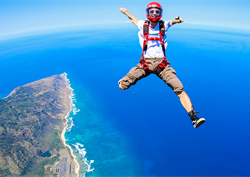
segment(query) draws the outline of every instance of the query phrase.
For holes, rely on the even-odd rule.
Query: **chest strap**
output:
[[[145,72],[146,76],[150,74],[152,72],[150,72],[148,64],[145,59],[144,54],[144,53],[147,49],[147,42],[153,40],[158,40],[161,44],[164,55],[162,62],[159,65],[156,72],[157,72],[158,75],[166,66],[170,64],[167,60],[166,58],[165,49],[164,41],[165,29],[164,23],[161,19],[159,22],[159,29],[160,29],[159,33],[159,37],[150,37],[149,39],[149,21],[145,20],[143,27],[143,34],[144,38],[143,47],[142,55],[140,61],[140,63]]]

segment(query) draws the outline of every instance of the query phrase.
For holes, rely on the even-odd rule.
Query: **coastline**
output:
[[[65,133],[68,126],[68,124],[67,124],[69,115],[72,110],[73,101],[71,97],[72,95],[73,90],[70,86],[69,81],[69,79],[67,79],[67,75],[68,74],[64,73],[64,77],[66,81],[67,85],[71,92],[70,97],[69,95],[70,104],[70,108],[68,112],[64,118],[66,120],[65,125],[61,134],[61,138],[64,145],[65,146],[69,148],[70,150],[70,152],[74,159],[73,158],[75,174],[79,177],[79,174],[80,166],[76,159],[76,157],[73,152],[73,150],[70,146],[66,144]]]

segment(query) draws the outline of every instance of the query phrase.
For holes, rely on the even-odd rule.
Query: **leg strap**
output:
[[[170,64],[165,57],[164,57],[162,61],[159,65],[156,72],[158,74],[168,65]]]
[[[146,76],[150,74],[150,72],[148,64],[143,56],[142,58],[141,56],[140,63],[145,72]]]

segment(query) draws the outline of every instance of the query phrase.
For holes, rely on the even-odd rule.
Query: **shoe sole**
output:
[[[204,123],[205,123],[206,119],[205,121],[205,118],[201,118],[192,126],[195,128],[197,128]]]

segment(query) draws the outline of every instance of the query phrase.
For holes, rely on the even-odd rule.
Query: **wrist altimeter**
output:
[[[175,20],[179,20],[181,24],[181,20],[179,16],[177,16],[176,15]]]

